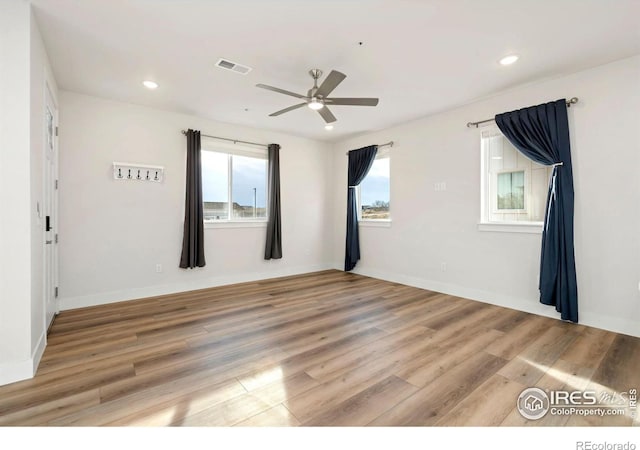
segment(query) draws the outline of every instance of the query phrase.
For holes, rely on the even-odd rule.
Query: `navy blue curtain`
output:
[[[186,186],[185,211],[182,252],[179,267],[186,268],[204,267],[206,265],[204,251],[204,237],[202,179],[201,160],[201,135],[200,131],[189,129],[186,134],[187,140]]]
[[[574,193],[566,99],[561,99],[553,102],[496,115],[495,120],[501,131],[516,148],[526,156],[536,162],[545,165],[554,165],[549,187],[542,239],[539,286],[541,303],[555,306],[562,319],[578,323],[578,300],[574,248]]]
[[[348,154],[348,187],[347,210],[346,248],[345,253],[345,271],[349,271],[353,269],[360,258],[359,235],[357,213],[356,188],[362,181],[369,171],[375,159],[378,146],[375,145],[351,151]]]

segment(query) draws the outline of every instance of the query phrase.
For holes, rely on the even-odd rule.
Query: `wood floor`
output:
[[[534,386],[546,389],[588,389],[611,392],[640,388],[640,339],[347,273],[328,271],[311,274],[230,286],[63,312],[56,318],[36,378],[0,387],[0,425],[111,426],[306,426],[613,425],[638,425],[628,410],[624,416],[589,417],[549,415],[538,421],[526,421],[515,408],[517,397],[524,388]]]

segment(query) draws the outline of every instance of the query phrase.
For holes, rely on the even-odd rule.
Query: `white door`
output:
[[[57,214],[58,210],[57,197],[57,164],[58,160],[57,149],[57,109],[50,91],[47,85],[46,89],[44,136],[44,197],[43,206],[45,219],[44,228],[44,271],[45,285],[44,289],[45,299],[45,325],[47,330],[51,325],[55,316],[59,311],[57,302],[58,290],[57,286],[58,272],[58,258],[57,253],[58,235],[57,229],[58,219]]]

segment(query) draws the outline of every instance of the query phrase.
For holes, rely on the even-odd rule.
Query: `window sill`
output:
[[[478,231],[493,232],[502,232],[519,233],[542,234],[543,224],[535,222],[517,223],[512,222],[510,223],[478,223]]]
[[[365,219],[361,219],[357,222],[360,226],[369,227],[377,227],[390,228],[392,223],[391,219],[379,219],[375,220],[369,219],[370,220]]]
[[[267,227],[267,220],[261,221],[204,221],[204,229],[215,228],[252,228]]]

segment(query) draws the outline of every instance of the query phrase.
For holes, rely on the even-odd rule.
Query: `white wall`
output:
[[[276,133],[219,123],[190,116],[60,91],[60,284],[61,309],[65,309],[237,282],[326,269],[331,261],[327,220],[329,212],[328,177],[331,145]],[[200,129],[202,133],[264,143],[281,144],[281,183],[283,259],[267,261],[263,259],[266,228],[221,228],[205,229],[206,267],[192,270],[179,269],[184,212],[186,140],[180,131],[187,128]],[[111,171],[113,161],[165,166],[165,180],[162,184],[114,180]],[[155,273],[156,264],[163,264],[163,273]]]
[[[29,112],[30,66],[29,55],[30,33],[29,28],[30,14],[29,5],[24,2],[1,2],[0,7],[0,203],[2,207],[0,214],[0,384],[23,378],[29,367],[30,347],[30,297],[31,293],[30,270],[30,190],[29,131],[30,121]]]
[[[42,224],[37,215],[36,203],[42,204],[42,169],[44,81],[48,76],[55,90],[55,82],[51,77],[46,53],[36,24],[32,17],[29,3],[25,1],[0,2],[0,203],[2,207],[0,214],[0,385],[30,377],[34,374],[45,344],[43,281],[43,235]]]
[[[334,146],[333,239],[334,266],[342,269],[344,256],[346,193],[346,151],[367,145],[394,140],[396,144],[391,151],[391,213],[393,222],[390,228],[360,227],[362,258],[355,271],[360,273],[550,316],[557,317],[555,309],[538,303],[537,282],[541,234],[481,232],[476,228],[480,217],[480,131],[465,127],[466,122],[489,118],[498,113],[561,98],[579,97],[580,101],[569,110],[575,191],[575,240],[580,322],[585,324],[640,336],[640,175],[640,55],[568,76],[520,88],[446,112],[382,131],[341,142]],[[434,182],[446,182],[446,191],[434,191]],[[446,262],[446,272],[441,270],[441,262]]]

